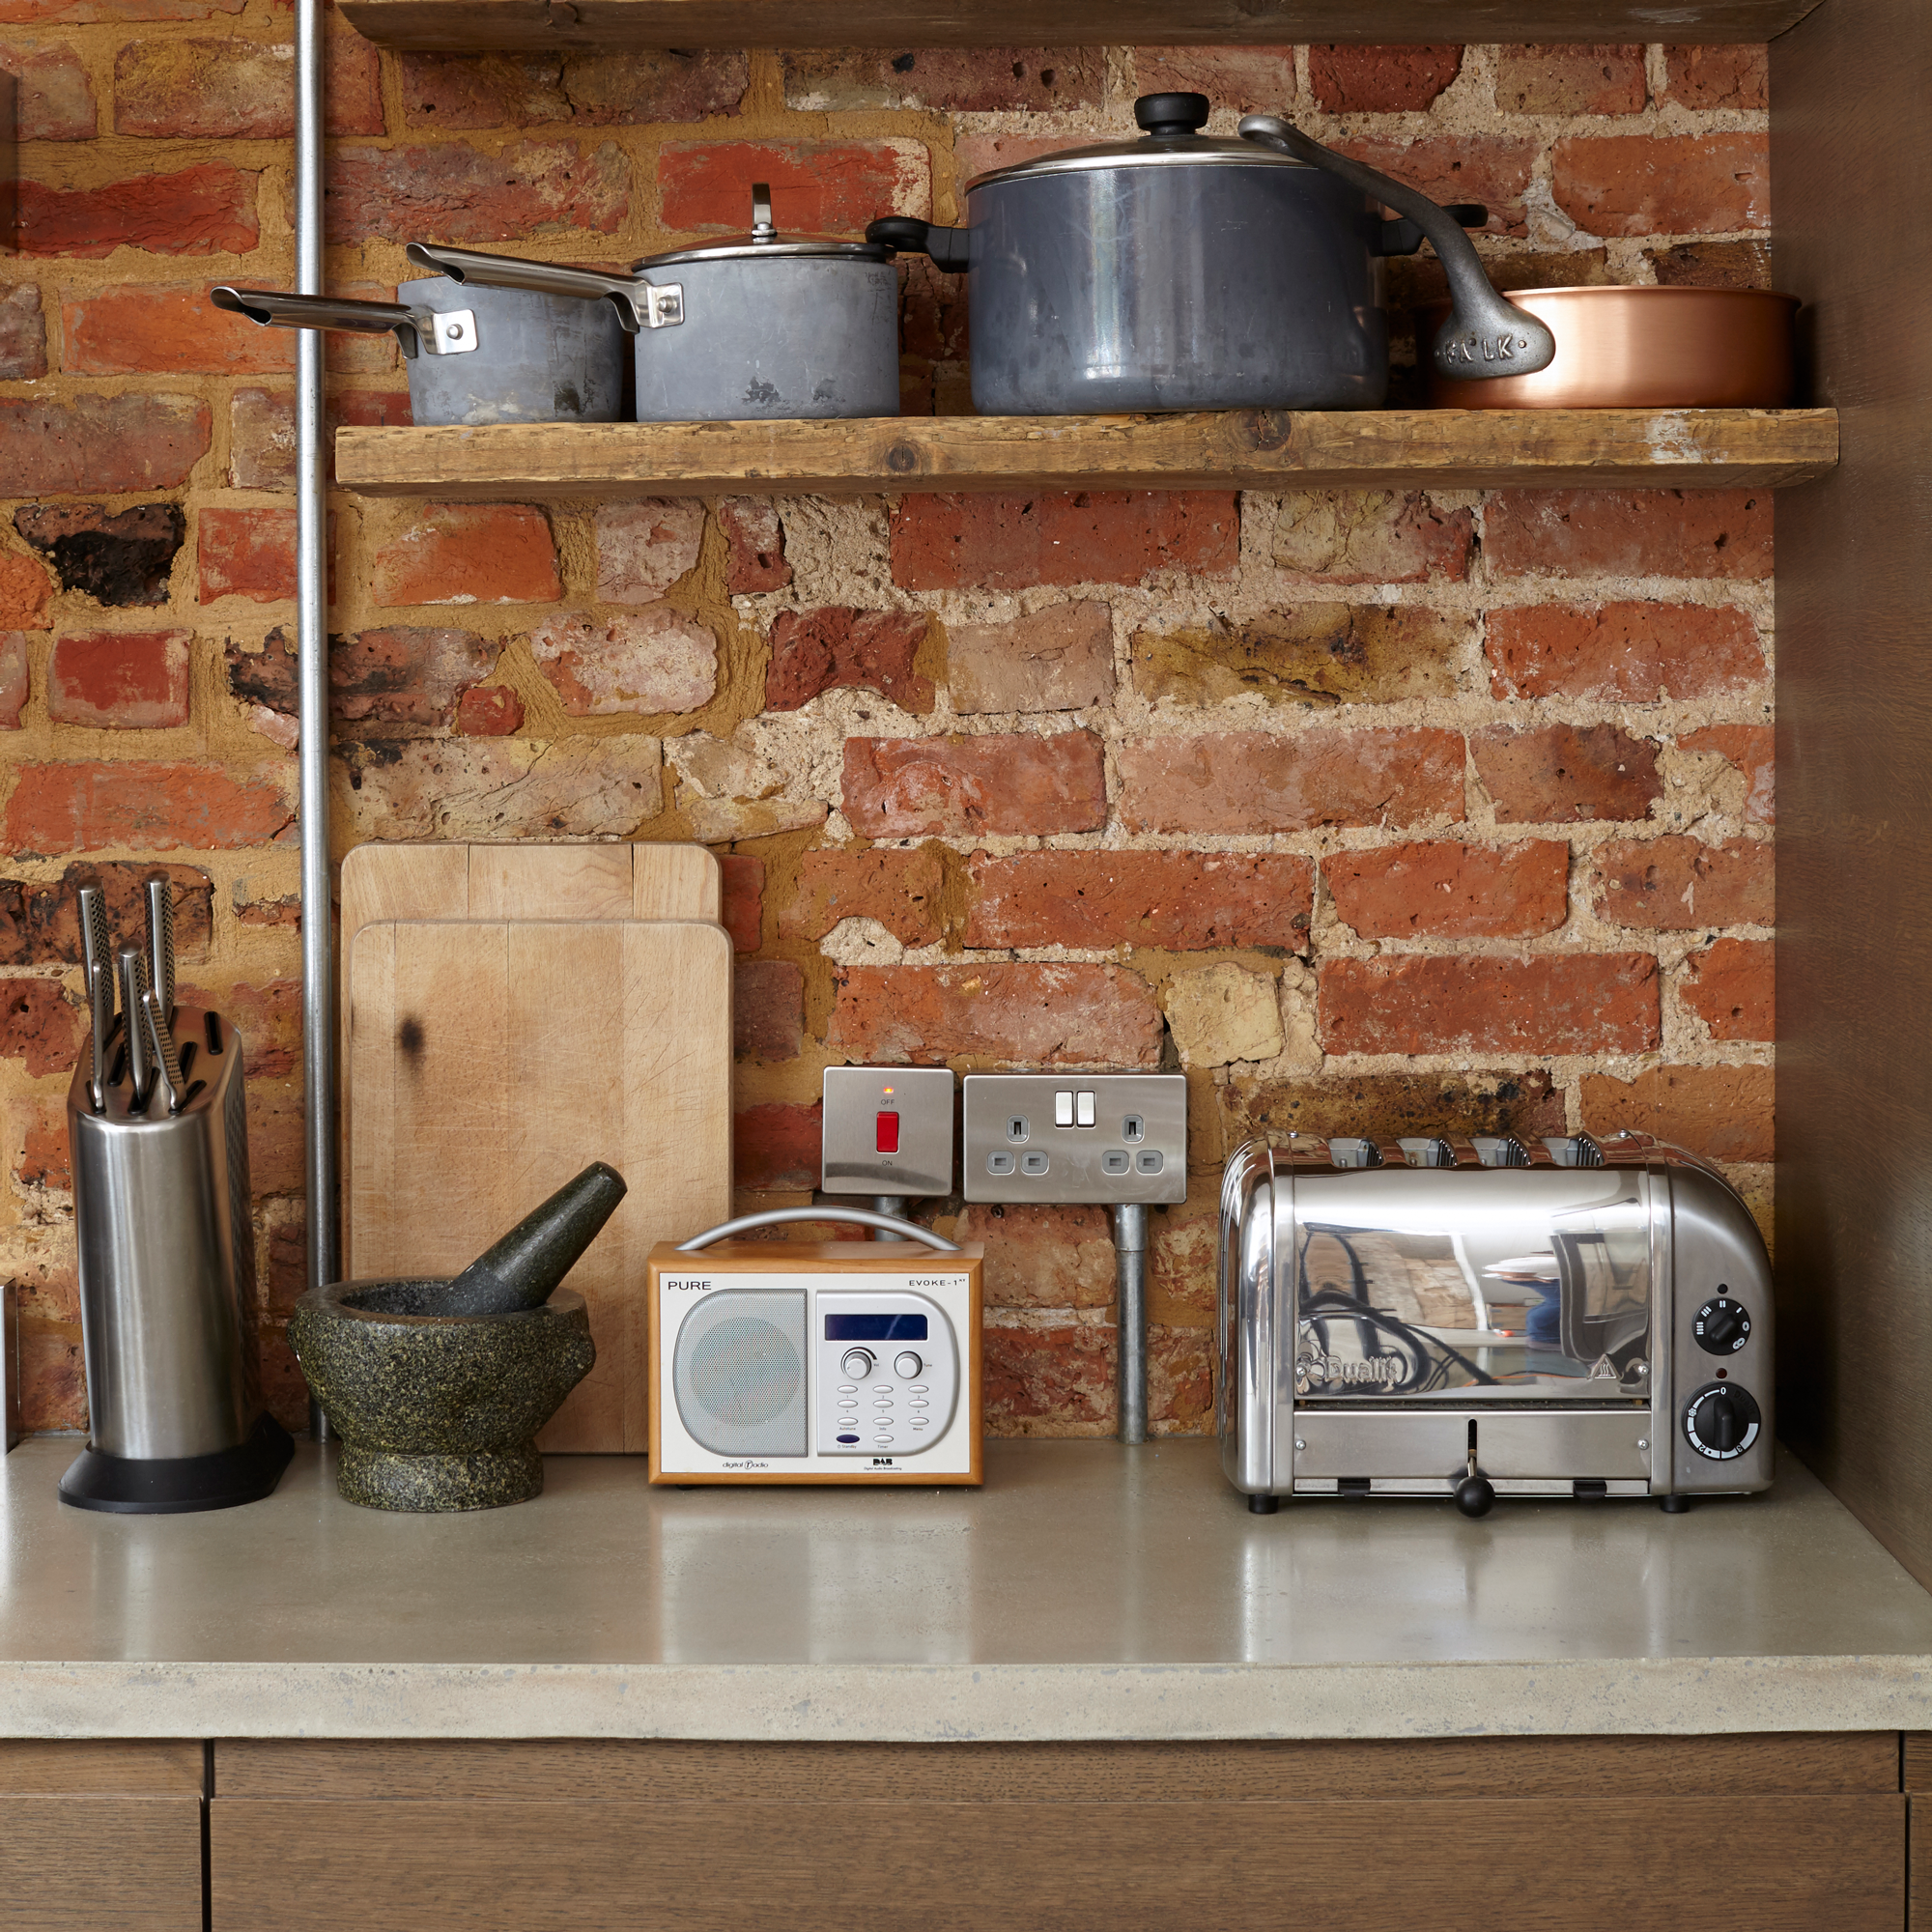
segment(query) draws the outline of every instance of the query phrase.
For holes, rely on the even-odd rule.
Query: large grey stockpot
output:
[[[1210,102],[1202,95],[1162,93],[1135,102],[1144,139],[1050,155],[969,182],[963,231],[893,216],[872,222],[867,240],[929,254],[940,269],[968,272],[973,403],[982,414],[1092,413],[1225,409],[1372,409],[1385,401],[1388,374],[1382,259],[1434,242],[1458,303],[1433,352],[1442,374],[1492,377],[1543,368],[1555,353],[1548,330],[1495,295],[1458,219],[1482,220],[1481,209],[1443,210],[1412,189],[1322,148],[1275,117],[1248,116],[1236,141],[1203,137]],[[1406,218],[1384,220],[1378,202]]]

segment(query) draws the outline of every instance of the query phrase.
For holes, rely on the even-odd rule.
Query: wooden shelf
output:
[[[843,494],[1063,489],[1286,489],[1344,485],[1431,484],[1445,487],[1778,487],[1821,477],[1837,462],[1837,412],[1830,410],[1793,411],[1458,411],[1288,413],[1236,412],[1165,416],[1047,417],[920,417],[820,421],[340,429],[336,441],[336,481],[351,492],[472,500],[524,497],[616,497],[668,494]]]
[[[1819,0],[1686,0],[1665,10],[1649,0],[343,0],[343,15],[370,40],[395,47],[436,50],[606,45],[639,47],[895,47],[1167,43],[1643,42],[1663,36],[1677,43],[1768,42],[1806,15]]]

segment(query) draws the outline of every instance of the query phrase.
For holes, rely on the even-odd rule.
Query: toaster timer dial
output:
[[[1756,1441],[1761,1428],[1761,1412],[1754,1399],[1744,1388],[1713,1382],[1699,1389],[1689,1402],[1684,1420],[1685,1435],[1697,1453],[1713,1461],[1728,1461],[1744,1454]]]
[[[1719,1355],[1733,1353],[1745,1346],[1751,1334],[1751,1322],[1748,1311],[1743,1304],[1724,1294],[1704,1302],[1693,1319],[1693,1333],[1700,1348],[1707,1352]]]

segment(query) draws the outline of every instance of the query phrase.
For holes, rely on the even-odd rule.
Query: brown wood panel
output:
[[[199,1797],[203,1791],[205,1748],[201,1741],[40,1740],[0,1740],[0,1793],[157,1795],[173,1794]]]
[[[732,1932],[771,1925],[819,1932],[905,1920],[938,1932],[1011,1927],[1085,1932],[1240,1917],[1296,1932],[1375,1932],[1414,1923],[1441,1932],[1622,1928],[1711,1932],[1896,1932],[1904,1915],[1906,1802],[1902,1797],[1747,1797],[1710,1790],[1699,1805],[1669,1798],[1351,1801],[1279,1804],[879,1804],[841,1813],[824,1804],[549,1802],[526,1805],[215,1800],[211,1807],[213,1932],[314,1932],[373,1925],[535,1932],[622,1925],[629,1932]]]
[[[1437,0],[819,0],[806,7],[773,0],[345,0],[344,16],[372,40],[393,46],[449,50],[482,47],[554,48],[573,44],[642,46],[932,46],[1331,42],[1640,42],[1657,37],[1661,14],[1644,0],[1463,0],[1450,9]],[[1766,41],[1801,18],[1818,0],[1681,0],[1668,14],[1669,34],[1685,42]]]
[[[1648,486],[1692,488],[1772,487],[1824,474],[1835,461],[1837,427],[1828,412],[1580,410],[1307,412],[1232,412],[1170,416],[879,418],[871,420],[342,429],[336,440],[336,474],[342,487],[370,495],[433,493],[442,499],[490,499],[506,493],[600,497],[756,490],[762,494],[1004,490],[1018,488],[1260,488],[1411,481],[1457,487]]]
[[[1901,1787],[1909,1793],[1932,1793],[1932,1733],[1909,1732],[1901,1736]]]
[[[0,1932],[198,1932],[203,1924],[200,1798],[13,1795],[0,1796]]]
[[[1932,304],[1932,254],[1899,245],[1894,213],[1932,192],[1932,11],[1923,0],[1833,0],[1771,48],[1777,284],[1805,298],[1815,401],[1839,410],[1843,455],[1835,474],[1779,500],[1776,517],[1778,846],[1776,1241],[1780,1433],[1919,1581],[1932,1584],[1932,1299],[1923,1292],[1932,1203],[1932,1031],[1921,1024],[1932,917],[1932,500],[1923,478],[1932,433],[1932,331],[1906,324]]]
[[[1932,1932],[1932,1802],[1924,1798],[1915,1798],[1909,1801],[1909,1824],[1907,1849],[1908,1880],[1906,1932]]]
[[[1176,1743],[1072,1743],[959,1745],[719,1743],[700,1741],[223,1741],[216,1746],[215,1796],[223,1798],[532,1801],[573,1790],[623,1802],[901,1804],[909,1792],[951,1803],[1273,1803],[1303,1799],[1639,1796],[1712,1792],[1888,1794],[1898,1790],[1898,1733]]]

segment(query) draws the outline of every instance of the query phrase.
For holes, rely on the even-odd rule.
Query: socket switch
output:
[[[821,1190],[826,1193],[918,1198],[948,1195],[952,1190],[954,1077],[951,1069],[847,1066],[824,1069],[822,1092]]]
[[[1186,1083],[1183,1074],[1058,1073],[1037,1074],[968,1074],[963,1083],[964,1198],[969,1202],[1161,1205],[1181,1203],[1186,1198]]]

